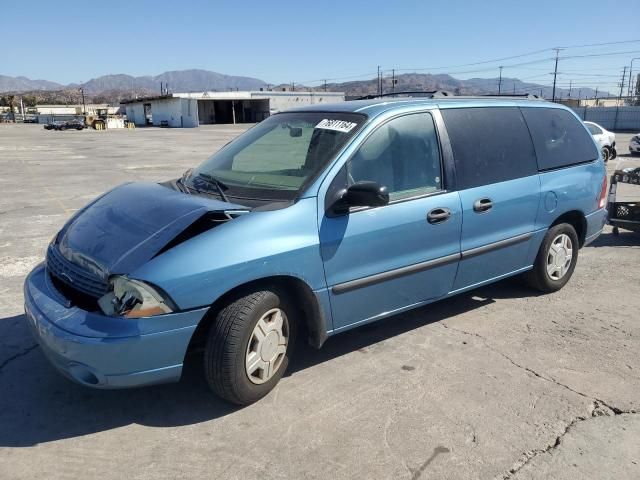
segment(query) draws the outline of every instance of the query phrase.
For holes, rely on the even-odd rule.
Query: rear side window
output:
[[[455,163],[457,184],[459,189],[466,189],[532,175],[537,173],[537,166],[535,152],[528,129],[519,109],[515,107],[478,107],[480,108],[445,109],[441,111],[445,121],[453,152]]]
[[[602,130],[595,125],[590,123],[585,123],[585,125],[589,131],[592,135],[598,135],[603,133]]]
[[[554,108],[522,108],[522,112],[529,127],[534,143],[540,170],[549,170],[591,161],[598,159],[598,152],[591,136],[578,119],[572,114],[566,110]]]

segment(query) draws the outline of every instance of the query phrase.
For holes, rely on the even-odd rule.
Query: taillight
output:
[[[602,184],[599,201],[598,208],[604,208],[606,205],[607,184],[607,176],[605,173]]]

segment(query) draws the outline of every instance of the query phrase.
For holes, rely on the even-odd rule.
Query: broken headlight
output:
[[[123,276],[114,276],[110,278],[111,290],[99,299],[98,303],[104,314],[111,316],[118,316],[130,318],[135,318],[152,316],[170,313],[176,310],[170,299],[166,298],[154,288],[147,284],[138,280],[133,280]]]

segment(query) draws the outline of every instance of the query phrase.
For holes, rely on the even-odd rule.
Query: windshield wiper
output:
[[[204,180],[208,184],[215,186],[219,194],[223,201],[230,203],[227,197],[224,192],[229,187],[219,180],[212,176],[204,173],[198,173],[197,177]]]

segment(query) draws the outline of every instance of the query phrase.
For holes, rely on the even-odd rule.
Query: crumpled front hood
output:
[[[57,239],[59,250],[66,259],[92,272],[97,276],[105,280],[110,274],[127,273],[147,262],[178,235],[204,215],[211,212],[219,212],[248,209],[241,206],[199,196],[184,194],[155,183],[129,183],[116,188],[99,198],[82,210],[69,221],[61,231]]]

